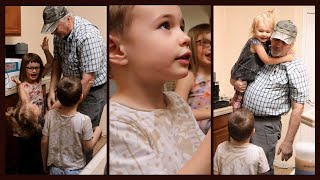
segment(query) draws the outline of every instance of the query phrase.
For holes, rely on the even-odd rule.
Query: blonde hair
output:
[[[14,134],[18,135],[20,137],[30,138],[33,134],[41,129],[41,125],[37,123],[37,117],[30,108],[27,103],[25,103],[20,106],[16,107],[9,107],[6,113],[5,114],[6,120],[8,120]]]
[[[251,35],[254,35],[254,32],[256,27],[259,22],[261,22],[265,24],[270,26],[271,30],[273,31],[274,28],[276,23],[275,13],[274,10],[269,10],[267,11],[262,13],[255,17],[253,20],[251,28]]]
[[[190,59],[189,69],[195,74],[196,74],[199,65],[198,64],[199,59],[198,61],[197,43],[196,45],[197,38],[201,35],[209,33],[211,33],[211,26],[208,24],[203,23],[205,24],[200,24],[193,27],[188,31],[188,36],[189,36],[191,40],[190,47],[191,53],[192,55]]]

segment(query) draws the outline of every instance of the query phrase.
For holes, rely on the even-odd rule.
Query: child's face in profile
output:
[[[211,67],[211,33],[205,33],[198,36],[196,42],[197,42],[196,47],[197,45],[197,56],[200,65],[207,66]]]
[[[189,60],[191,53],[188,47],[191,39],[184,33],[184,21],[179,6],[164,6],[136,5],[132,11],[132,20],[125,36],[127,37],[127,41],[123,43],[129,61],[128,66],[128,70],[130,71],[140,79],[143,79],[144,82],[149,81],[155,82],[177,79],[185,77],[187,75],[188,71]]]

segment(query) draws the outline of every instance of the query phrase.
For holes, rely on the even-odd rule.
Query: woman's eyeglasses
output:
[[[202,46],[207,48],[210,47],[211,47],[211,41],[207,40],[197,40],[196,43]]]
[[[26,67],[27,70],[31,72],[34,70],[38,71],[39,69],[40,71],[40,67]]]

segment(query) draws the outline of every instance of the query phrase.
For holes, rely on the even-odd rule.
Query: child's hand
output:
[[[43,45],[39,45],[42,47],[43,51],[49,50],[48,39],[47,37],[44,37],[42,44]]]
[[[61,101],[57,101],[52,105],[51,109],[60,109],[62,106],[63,105],[59,102]]]
[[[293,56],[295,56],[295,49],[293,48],[291,48],[287,54],[289,55],[289,54]]]
[[[285,62],[290,62],[294,60],[295,52],[294,48],[291,48],[287,54],[286,57],[287,57],[287,61]]]
[[[17,84],[18,87],[21,83],[21,81],[15,77],[11,77],[11,80]]]

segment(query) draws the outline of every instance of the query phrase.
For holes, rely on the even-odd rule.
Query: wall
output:
[[[191,5],[180,5],[181,9],[185,23],[185,32],[187,33],[189,29],[190,29],[196,25],[203,23],[210,23],[211,8],[209,4],[209,6]]]
[[[11,36],[5,37],[5,44],[15,44],[21,42],[28,43],[28,52],[32,52],[37,54],[41,57],[44,62],[46,62],[46,59],[40,45],[44,37],[47,36],[49,39],[49,43],[50,51],[53,52],[53,35],[49,34],[41,34],[41,30],[43,25],[42,13],[45,6],[21,6],[21,36]],[[74,14],[82,17],[88,20],[97,26],[100,30],[103,36],[105,42],[106,42],[107,22],[106,16],[107,10],[107,6],[68,6],[67,8]]]
[[[297,39],[295,45],[297,55],[301,56],[302,39],[303,11],[304,6],[215,6],[214,10],[214,71],[216,72],[217,80],[220,86],[220,95],[225,96],[232,97],[234,93],[233,88],[229,82],[230,78],[230,72],[233,65],[237,60],[244,45],[250,36],[250,29],[253,18],[260,13],[268,10],[275,9],[277,20],[281,20],[290,19],[297,25],[298,29],[298,34]]]

